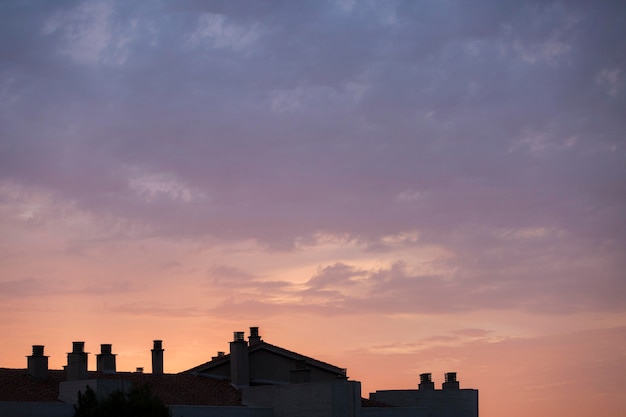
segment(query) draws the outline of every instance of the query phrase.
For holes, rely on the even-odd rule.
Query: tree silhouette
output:
[[[171,417],[171,413],[169,409],[158,397],[153,394],[149,385],[144,385],[137,388],[133,388],[127,393],[120,390],[115,391],[105,399],[98,401],[94,391],[88,386],[84,393],[78,392],[78,403],[74,407],[75,410],[74,417]]]

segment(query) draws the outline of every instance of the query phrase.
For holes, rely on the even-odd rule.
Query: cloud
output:
[[[209,280],[209,284],[212,286],[234,288],[251,287],[256,279],[257,277],[236,267],[227,265],[213,265],[207,273]]]
[[[101,61],[101,54],[111,42],[112,33],[109,28],[109,21],[112,10],[112,3],[101,1],[91,1],[82,4],[70,10],[56,13],[46,21],[42,29],[43,35],[48,36],[53,35],[57,32],[61,32],[65,45],[61,52],[68,55],[74,60],[82,64],[96,65]]]
[[[0,282],[0,297],[7,299],[24,298],[37,298],[68,295],[74,294],[78,295],[101,296],[131,292],[135,290],[129,282],[125,281],[116,281],[86,286],[83,284],[77,284],[67,281],[53,279],[37,278],[28,278],[9,280]]]
[[[236,50],[246,49],[252,47],[259,36],[258,29],[234,25],[227,21],[224,15],[214,14],[204,14],[198,19],[198,24],[196,28],[189,38],[189,43],[191,47],[197,47],[206,42],[210,47],[217,48],[230,48]]]
[[[423,275],[413,272],[407,262],[397,262],[387,267],[368,270],[345,264],[337,264],[322,268],[302,286],[280,285],[273,287],[270,296],[257,292],[260,287],[255,281],[228,281],[239,296],[234,300],[219,304],[216,310],[232,312],[238,309],[260,311],[267,315],[282,314],[287,311],[312,313],[326,315],[393,314],[429,315],[466,313],[480,311],[522,311],[533,314],[569,314],[584,312],[622,310],[624,305],[620,297],[612,292],[623,286],[618,275],[611,274],[596,276],[594,281],[589,280],[587,274],[593,272],[593,266],[586,265],[584,258],[560,270],[551,271],[546,264],[540,264],[536,270],[526,264],[536,261],[525,259],[521,264],[503,265],[485,265],[483,271],[480,263],[468,266],[456,265],[451,274]],[[446,337],[472,336],[483,337],[487,334],[481,330],[465,329]]]
[[[465,329],[460,329],[450,332],[453,334],[460,337],[478,338],[482,338],[494,332],[490,330],[471,328],[467,328]]]
[[[549,313],[622,308],[620,271],[626,238],[622,213],[626,210],[623,132],[623,41],[614,3],[525,2],[519,6],[484,0],[469,8],[461,2],[423,4],[401,1],[384,3],[316,2],[302,6],[278,1],[252,6],[237,2],[181,2],[174,5],[143,5],[112,2],[56,3],[30,9],[16,1],[2,4],[0,45],[0,176],[3,180],[2,223],[23,234],[26,220],[35,228],[73,224],[72,233],[57,236],[68,247],[101,239],[158,239],[189,242],[255,242],[268,253],[291,255],[322,248],[317,236],[344,236],[344,247],[357,244],[360,257],[378,260],[379,269],[336,255],[317,261],[318,273],[296,277],[299,285],[231,261],[209,268],[207,284],[226,293],[229,285],[249,291],[250,301],[270,310],[288,306],[309,311],[443,312],[443,299],[452,311],[513,308]],[[412,257],[435,246],[443,256],[412,262]],[[17,198],[8,188],[31,194]],[[433,270],[418,270],[419,261]]]
[[[357,284],[358,278],[368,275],[366,271],[361,271],[357,270],[353,267],[343,264],[336,264],[322,269],[306,283],[307,286],[312,289],[317,289],[331,287],[350,287]]]
[[[18,280],[13,280],[0,282],[0,287],[2,295],[8,298],[34,296],[44,296],[62,292],[60,283],[52,283],[43,279],[26,278]]]
[[[142,316],[175,318],[192,317],[201,317],[206,316],[208,310],[200,308],[195,308],[187,306],[174,306],[168,303],[129,302],[129,303],[116,304],[112,309],[115,313],[128,315],[133,317]]]
[[[454,347],[465,346],[469,344],[497,343],[501,341],[487,337],[488,335],[493,334],[493,330],[479,329],[461,329],[450,331],[444,334],[439,334],[414,340],[404,341],[396,341],[387,344],[371,346],[366,349],[370,354],[391,355],[408,355],[436,349],[440,349],[444,347]]]

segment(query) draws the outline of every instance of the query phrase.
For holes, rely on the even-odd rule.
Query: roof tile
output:
[[[158,375],[143,373],[120,372],[113,374],[107,374],[91,371],[88,379],[120,379],[129,380],[135,386],[149,384],[152,388],[153,393],[159,397],[165,404],[175,405],[241,406],[241,392],[227,381],[187,373]],[[0,401],[33,401],[54,402],[58,401],[59,389],[59,383],[66,380],[66,372],[62,370],[49,370],[49,377],[45,380],[37,380],[27,375],[26,369],[18,369],[0,368]]]

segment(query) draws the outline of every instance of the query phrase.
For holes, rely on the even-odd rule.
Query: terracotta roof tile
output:
[[[26,369],[18,369],[0,368],[0,401],[38,401],[49,402],[58,401],[59,387],[59,383],[65,379],[65,371],[49,371],[49,378],[45,380],[38,380],[28,376]]]
[[[129,378],[134,385],[150,384],[152,391],[166,404],[191,405],[234,406],[241,406],[241,392],[233,386],[227,381],[215,379],[199,375],[185,374],[167,374],[161,375],[143,374],[131,373]]]
[[[120,379],[129,380],[135,386],[148,384],[152,387],[152,391],[167,405],[189,405],[234,406],[241,406],[241,392],[234,387],[227,381],[219,380],[199,375],[187,374],[170,374],[158,375],[139,373],[122,372],[114,374],[106,374],[95,372],[89,372],[88,379]],[[16,369],[0,368],[0,401],[36,401],[53,402],[58,401],[59,389],[59,383],[66,380],[65,371],[59,370],[50,370],[48,379],[44,381],[35,379],[27,375],[26,369]]]

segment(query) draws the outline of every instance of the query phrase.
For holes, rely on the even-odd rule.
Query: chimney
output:
[[[257,327],[250,327],[249,345],[252,346],[261,342],[261,338],[259,334],[259,328]]]
[[[67,381],[82,380],[87,379],[88,376],[87,371],[87,365],[88,353],[84,352],[84,342],[81,341],[79,342],[74,341],[73,344],[73,351],[67,354],[68,361],[66,370],[67,370]]]
[[[44,345],[32,345],[32,355],[27,357],[27,373],[31,376],[38,379],[47,379],[48,375],[48,356],[44,356]]]
[[[214,356],[213,355],[212,360],[215,360],[223,358],[225,356],[225,352],[221,351],[218,351],[216,356]]]
[[[432,374],[430,373],[424,373],[420,374],[420,382],[418,388],[420,390],[434,390],[434,384],[432,381]]]
[[[456,376],[456,372],[448,372],[446,373],[445,374],[445,381],[442,385],[442,389],[447,390],[459,390],[459,383],[457,380]]]
[[[162,347],[162,340],[154,340],[154,346],[152,350],[151,349],[152,355],[152,373],[155,375],[163,375],[163,354],[164,350]]]
[[[96,355],[97,363],[97,371],[105,373],[116,373],[116,355],[112,353],[112,344],[101,344],[101,353]]]
[[[237,386],[249,386],[249,368],[248,345],[244,338],[244,332],[234,332],[234,340],[230,344],[230,369],[231,383]]]

